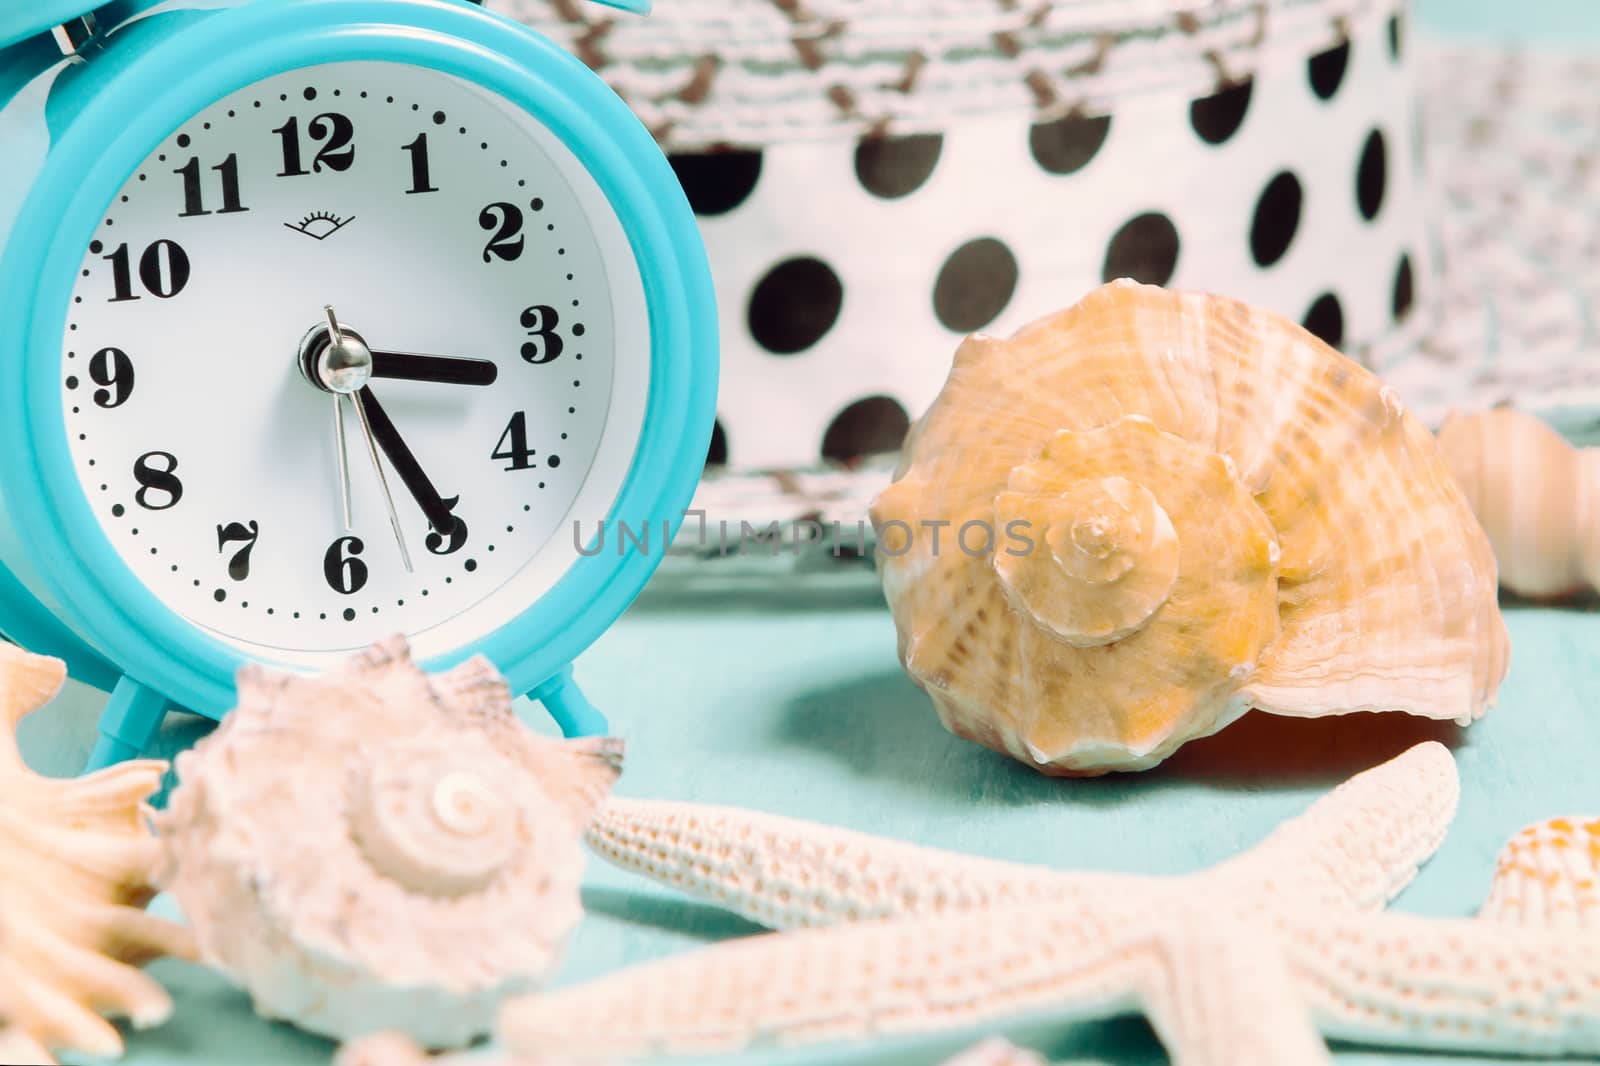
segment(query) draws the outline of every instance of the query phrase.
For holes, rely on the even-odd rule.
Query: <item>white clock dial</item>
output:
[[[397,63],[328,63],[274,77],[224,98],[170,134],[128,180],[96,231],[75,286],[60,361],[65,422],[81,487],[115,551],[152,593],[192,623],[245,650],[308,664],[400,631],[426,656],[480,639],[527,608],[578,559],[574,525],[591,539],[620,489],[640,434],[649,374],[648,325],[640,278],[624,233],[592,178],[551,132],[505,101],[450,76]],[[344,527],[332,397],[301,374],[296,357],[309,331],[325,326],[325,304],[376,353],[366,396],[400,530],[396,538],[364,430],[349,400],[344,401],[352,525]],[[454,525],[436,529],[441,505]]]

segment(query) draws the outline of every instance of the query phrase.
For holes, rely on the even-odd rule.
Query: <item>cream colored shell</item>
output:
[[[173,1009],[168,993],[136,967],[162,955],[193,956],[193,943],[186,930],[143,912],[155,892],[150,879],[161,854],[142,813],[142,802],[158,789],[167,764],[156,760],[131,761],[78,779],[49,779],[32,773],[22,761],[13,736],[17,721],[53,698],[65,679],[64,663],[0,644],[0,865],[6,872],[0,876],[0,1062],[52,1062],[47,1052],[69,1050],[108,1058],[122,1054],[121,1035],[101,1015],[127,1017],[140,1028],[164,1021]]]
[[[1538,418],[1509,408],[1449,417],[1439,433],[1439,442],[1458,482],[1487,533],[1498,561],[1502,586],[1528,597],[1555,597],[1583,589],[1600,590],[1600,448],[1578,449]]]
[[[1467,723],[1485,713],[1507,668],[1508,642],[1495,597],[1495,566],[1488,541],[1451,478],[1432,436],[1377,378],[1285,319],[1228,300],[1118,281],[1005,340],[976,334],[960,345],[948,383],[907,440],[897,478],[872,505],[880,570],[908,672],[928,691],[946,727],[1049,773],[1088,774],[1153,767],[1186,741],[1214,733],[1253,707],[1291,717],[1392,710]]]
[[[1499,856],[1489,897],[1479,917],[1496,921],[1531,926],[1589,930],[1600,934],[1600,816],[1574,816],[1546,820],[1526,827],[1508,842]]]
[[[403,639],[375,645],[338,671],[315,679],[247,667],[238,676],[239,704],[213,734],[177,760],[179,783],[157,825],[172,862],[164,881],[195,928],[203,958],[248,989],[259,1012],[343,1040],[387,1029],[401,1030],[426,1046],[458,1046],[489,1030],[500,997],[536,988],[555,966],[565,938],[580,919],[581,831],[620,769],[621,742],[607,738],[567,742],[540,738],[515,718],[506,682],[480,657],[432,678],[412,663]]]

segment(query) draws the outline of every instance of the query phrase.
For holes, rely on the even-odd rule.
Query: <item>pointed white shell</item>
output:
[[[69,1050],[113,1058],[122,1052],[122,1038],[100,1015],[128,1017],[141,1028],[164,1021],[173,1007],[165,990],[135,967],[162,955],[193,956],[193,943],[185,929],[143,913],[155,890],[150,880],[160,854],[143,817],[142,802],[158,788],[167,764],[152,759],[129,762],[77,779],[48,779],[32,773],[21,760],[13,735],[18,720],[50,700],[62,685],[66,670],[59,660],[34,656],[0,641],[0,827],[0,958],[0,1062],[49,1062],[46,1050]]]
[[[457,1046],[488,1030],[501,996],[538,987],[580,916],[581,831],[620,768],[621,742],[605,739],[565,742],[542,739],[515,719],[505,682],[480,658],[432,679],[413,664],[402,639],[377,645],[337,672],[313,679],[246,667],[239,675],[239,704],[213,734],[177,760],[179,783],[157,825],[173,864],[165,881],[195,928],[203,957],[247,987],[259,1012],[340,1039],[396,1028],[428,1046]]]
[[[1428,432],[1377,378],[1291,322],[1227,299],[1118,281],[1006,339],[972,335],[959,348],[948,382],[906,441],[898,477],[873,504],[879,568],[898,632],[902,660],[949,729],[1048,773],[1085,774],[1153,767],[1188,740],[1214,733],[1251,708],[1297,717],[1390,710],[1467,723],[1486,712],[1506,671],[1509,645],[1497,605],[1493,553]]]
[[[1479,917],[1503,923],[1600,931],[1600,816],[1575,816],[1548,820],[1528,826],[1510,840],[1499,855],[1489,897]]]

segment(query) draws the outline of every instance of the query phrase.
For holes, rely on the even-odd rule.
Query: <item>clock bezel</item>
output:
[[[13,526],[31,534],[26,545],[35,578],[71,628],[135,680],[189,709],[217,718],[232,704],[234,672],[252,659],[186,620],[138,581],[94,519],[72,466],[59,383],[59,348],[78,265],[96,224],[130,174],[171,131],[213,102],[265,77],[333,61],[404,62],[456,76],[503,98],[549,128],[584,164],[623,225],[645,291],[652,355],[644,425],[628,472],[607,519],[677,528],[702,468],[715,405],[717,328],[710,273],[691,212],[663,155],[626,106],[580,62],[534,32],[473,8],[426,0],[259,0],[245,7],[216,10],[180,27],[130,62],[77,113],[55,145],[20,213],[0,270],[0,300],[15,293],[25,311],[19,327],[0,336],[0,366],[12,387],[0,387],[0,482]],[[491,658],[516,691],[530,691],[570,662],[625,610],[658,564],[660,553],[582,555],[546,593],[490,636],[427,662],[441,669],[477,653]],[[143,101],[133,114],[117,100]]]

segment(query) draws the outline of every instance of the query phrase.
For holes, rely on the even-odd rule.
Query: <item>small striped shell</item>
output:
[[[1251,708],[1301,717],[1387,709],[1467,723],[1485,713],[1507,668],[1508,642],[1498,608],[1492,550],[1429,434],[1380,380],[1291,322],[1227,299],[1118,281],[1005,339],[974,334],[960,346],[947,384],[908,438],[896,478],[872,505],[880,571],[908,672],[930,695],[946,727],[1049,773],[1088,774],[1153,767],[1188,740],[1214,733]]]
[[[1576,816],[1546,820],[1526,827],[1510,840],[1499,856],[1489,898],[1480,912],[1481,918],[1507,923],[1600,931],[1600,816]]]

